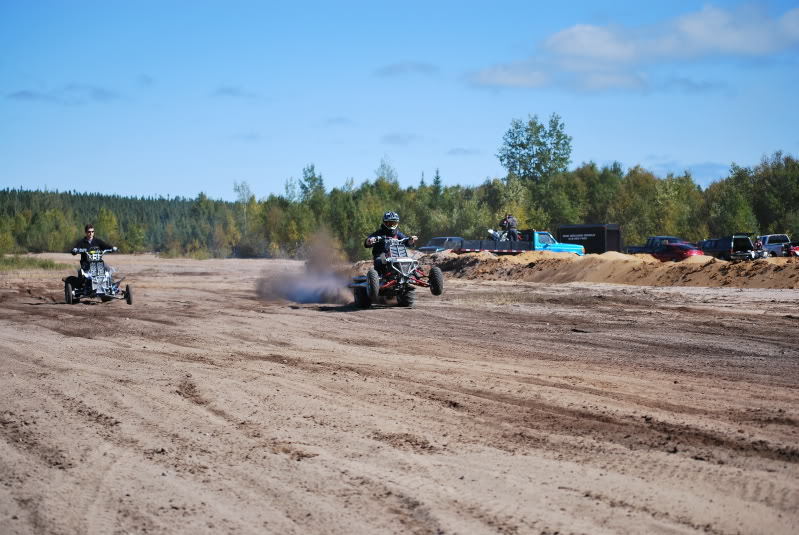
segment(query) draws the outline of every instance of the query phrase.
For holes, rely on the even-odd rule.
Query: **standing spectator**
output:
[[[517,219],[510,213],[506,213],[505,218],[501,220],[499,224],[502,229],[507,232],[508,240],[513,241],[519,241],[519,235],[517,227],[518,225]]]

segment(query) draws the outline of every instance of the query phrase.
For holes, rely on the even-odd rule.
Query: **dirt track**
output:
[[[135,304],[64,305],[58,272],[13,273],[0,283],[0,533],[682,533],[795,533],[799,520],[799,355],[797,340],[799,290],[486,282],[450,278],[444,296],[420,295],[418,308],[358,310],[345,305],[301,305],[260,300],[254,290],[258,278],[302,268],[291,261],[179,260],[118,256],[113,261],[135,286]],[[71,263],[67,255],[47,255]]]

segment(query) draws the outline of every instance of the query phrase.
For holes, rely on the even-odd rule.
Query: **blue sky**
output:
[[[799,155],[799,2],[590,1],[552,2],[398,2],[112,1],[47,1],[7,0],[0,2],[0,186],[99,192],[141,196],[195,196],[202,191],[215,198],[234,199],[233,182],[247,182],[258,197],[283,192],[286,179],[301,177],[303,167],[313,162],[328,188],[372,178],[384,157],[396,169],[402,186],[417,185],[423,173],[429,182],[438,167],[445,184],[476,185],[505,173],[495,156],[512,119],[559,114],[573,140],[572,167],[588,161],[646,167],[660,176],[690,170],[702,186],[725,176],[732,162],[750,167],[777,150]]]

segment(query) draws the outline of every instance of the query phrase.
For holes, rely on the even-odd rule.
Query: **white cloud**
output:
[[[784,15],[780,21],[781,30],[788,39],[794,42],[799,41],[799,8],[792,9]]]
[[[780,28],[780,20],[768,19],[766,15],[758,10],[747,8],[732,12],[707,5],[702,11],[681,17],[673,25],[672,35],[680,40],[670,40],[680,45],[672,47],[675,55],[738,54],[757,55],[774,52],[788,45],[790,41]],[[673,52],[667,49],[663,52]]]
[[[604,61],[620,62],[627,62],[635,59],[637,52],[635,43],[613,30],[589,25],[579,24],[557,33],[545,41],[545,47],[557,56],[568,57],[581,57]]]
[[[532,88],[543,87],[551,84],[551,75],[543,70],[533,67],[531,64],[520,63],[516,64],[499,65],[479,72],[471,76],[471,80],[474,84],[482,86],[491,86],[524,88]]]
[[[579,24],[557,33],[545,41],[545,49],[555,57],[564,60],[571,58],[580,58],[616,64],[702,57],[714,55],[760,55],[774,53],[799,42],[799,9],[794,9],[777,18],[770,18],[760,9],[749,7],[731,11],[707,5],[700,11],[688,14],[652,27],[627,28],[619,27],[601,27]]]
[[[532,88],[555,85],[590,91],[612,89],[647,90],[654,85],[662,89],[675,88],[673,83],[650,84],[647,79],[646,70],[664,64],[721,57],[758,57],[778,53],[799,44],[799,8],[790,10],[778,17],[771,17],[761,8],[749,6],[728,10],[709,5],[700,10],[651,26],[630,27],[577,24],[554,34],[541,43],[541,53],[525,61],[496,65],[473,74],[470,78],[476,85],[489,87]],[[722,85],[713,82],[684,80],[684,87],[716,88]]]

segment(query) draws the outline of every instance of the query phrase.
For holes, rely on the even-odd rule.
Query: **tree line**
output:
[[[98,236],[126,252],[157,252],[163,255],[198,257],[302,257],[310,239],[324,236],[351,261],[369,256],[363,245],[364,237],[378,227],[386,210],[401,214],[401,229],[424,240],[436,236],[483,237],[508,211],[518,217],[520,228],[555,229],[559,224],[620,223],[625,244],[641,243],[648,235],[677,235],[692,241],[739,232],[786,233],[799,240],[799,161],[778,151],[749,168],[731,164],[729,174],[703,190],[688,173],[660,177],[638,166],[625,170],[617,163],[601,166],[589,161],[569,170],[572,138],[566,134],[562,119],[555,113],[544,123],[535,116],[513,120],[496,155],[508,173],[475,186],[445,185],[437,169],[429,183],[423,174],[417,186],[401,188],[396,171],[385,158],[376,169],[374,178],[356,184],[351,178],[341,187],[327,189],[322,175],[312,163],[303,169],[301,178],[286,181],[284,194],[257,199],[247,183],[233,183],[237,201],[213,200],[200,192],[196,198],[128,197],[91,193],[0,189],[0,253],[67,251],[81,237],[84,223],[94,223]]]

